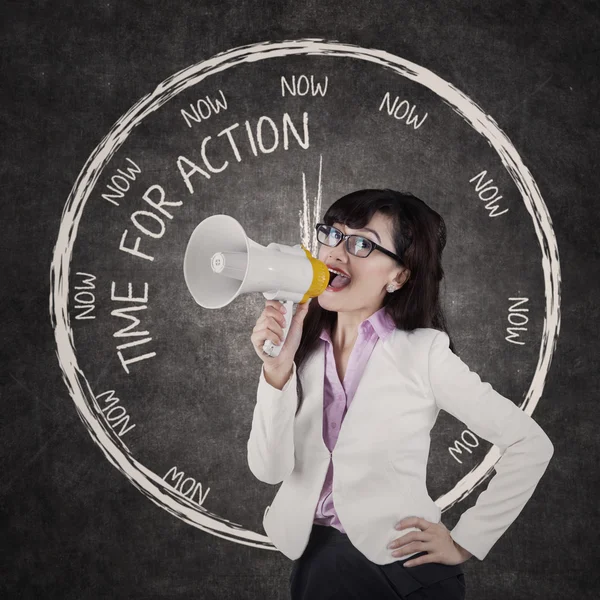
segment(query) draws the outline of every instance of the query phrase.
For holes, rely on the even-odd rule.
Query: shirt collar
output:
[[[380,339],[384,340],[396,327],[393,320],[386,312],[385,307],[382,307],[361,323],[359,327],[365,330],[372,328]],[[319,338],[332,343],[329,332],[324,328],[321,332]]]

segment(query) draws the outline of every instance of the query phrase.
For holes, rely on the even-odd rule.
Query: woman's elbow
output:
[[[293,471],[294,466],[293,461],[290,465],[288,461],[284,461],[281,456],[274,458],[272,457],[266,458],[256,451],[248,442],[247,460],[249,468],[255,478],[262,482],[273,485],[280,483]]]

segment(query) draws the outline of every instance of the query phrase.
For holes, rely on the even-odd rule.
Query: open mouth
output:
[[[329,269],[330,275],[329,285],[327,289],[336,290],[340,290],[346,287],[350,282],[351,278],[345,276],[340,273],[338,273]]]

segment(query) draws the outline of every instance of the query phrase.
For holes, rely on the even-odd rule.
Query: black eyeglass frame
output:
[[[358,234],[345,234],[341,231],[333,226],[325,223],[317,223],[315,227],[317,234],[321,226],[329,227],[339,233],[341,237],[334,246],[319,241],[317,236],[317,240],[320,243],[332,248],[337,246],[344,241],[346,242],[346,250],[351,254],[360,258],[366,258],[371,254],[374,249],[376,249],[397,261],[405,267],[403,260],[396,254],[384,248],[370,239]],[[371,248],[366,256],[358,256],[349,251],[349,237],[358,237],[363,239],[371,244]]]

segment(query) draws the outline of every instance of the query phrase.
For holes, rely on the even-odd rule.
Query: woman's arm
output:
[[[429,380],[437,405],[467,425],[475,434],[497,446],[502,454],[495,467],[496,474],[492,478],[486,490],[480,494],[475,505],[464,512],[451,533],[455,542],[481,560],[517,517],[533,493],[553,454],[553,444],[538,424],[510,400],[497,392],[466,365],[449,347],[449,336],[444,332],[438,332],[433,341],[429,354]]]
[[[294,362],[287,383],[282,377],[288,373],[265,373],[264,363],[261,370],[257,393],[257,401],[254,409],[251,430],[247,445],[247,457],[249,468],[256,478],[266,483],[277,484],[284,480],[294,469],[294,420],[297,403],[296,378],[296,366]],[[282,384],[282,390],[274,386]]]
[[[261,374],[269,385],[281,391],[285,385],[289,380],[293,372],[294,367],[290,368],[290,369],[283,372],[275,370],[274,371],[270,371],[266,369],[263,363],[263,368]]]

